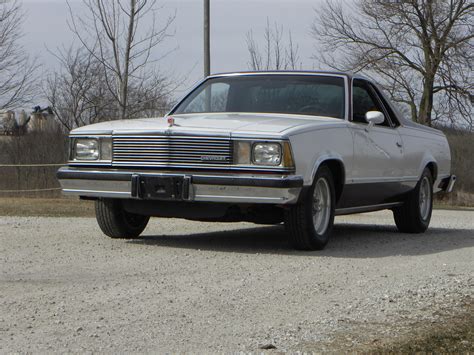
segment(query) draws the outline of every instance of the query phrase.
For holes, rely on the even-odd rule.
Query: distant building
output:
[[[54,115],[50,107],[42,109],[38,105],[31,114],[27,114],[25,110],[18,111],[18,114],[13,111],[9,110],[0,111],[0,135],[23,135],[31,132],[46,131],[57,129],[57,123],[54,118]]]
[[[4,111],[0,111],[0,134],[3,135],[13,135],[18,132],[19,132],[19,125],[16,120],[16,115],[14,111],[8,110],[2,110]]]

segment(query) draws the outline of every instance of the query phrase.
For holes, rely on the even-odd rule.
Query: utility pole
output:
[[[210,74],[210,0],[204,0],[204,76],[209,76]]]

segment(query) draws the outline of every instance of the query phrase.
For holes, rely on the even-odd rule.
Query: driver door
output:
[[[352,133],[354,140],[354,167],[352,179],[356,189],[363,194],[357,199],[364,203],[359,205],[367,205],[385,203],[398,193],[398,186],[404,175],[403,162],[403,143],[397,128],[389,115],[376,91],[371,84],[364,80],[354,78],[352,91],[353,95]],[[384,113],[385,121],[378,125],[369,126],[364,115],[369,111],[379,111]]]

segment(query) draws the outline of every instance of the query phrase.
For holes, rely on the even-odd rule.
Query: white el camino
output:
[[[295,248],[309,250],[322,249],[329,240],[335,216],[386,209],[392,210],[397,227],[402,232],[423,233],[430,223],[434,193],[452,190],[455,180],[450,170],[450,150],[444,133],[406,120],[376,85],[365,78],[344,73],[314,72],[254,72],[212,75],[193,88],[164,118],[140,119],[104,122],[75,129],[70,133],[70,160],[57,174],[64,192],[95,201],[97,221],[102,231],[111,238],[136,238],[143,232],[151,216],[225,222],[246,221],[262,224],[285,224],[289,240]]]

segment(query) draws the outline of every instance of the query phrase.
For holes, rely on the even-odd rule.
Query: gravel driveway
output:
[[[435,210],[429,232],[422,235],[406,235],[396,232],[390,212],[382,212],[337,218],[332,240],[323,252],[295,252],[287,246],[283,227],[261,227],[246,223],[230,224],[199,223],[180,220],[152,220],[142,239],[133,241],[111,240],[101,234],[93,218],[0,217],[0,352],[111,352],[192,351],[196,352],[254,350],[271,344],[280,351],[337,349],[342,338],[346,346],[404,335],[414,323],[442,321],[442,315],[460,309],[463,300],[474,295],[474,212]]]

